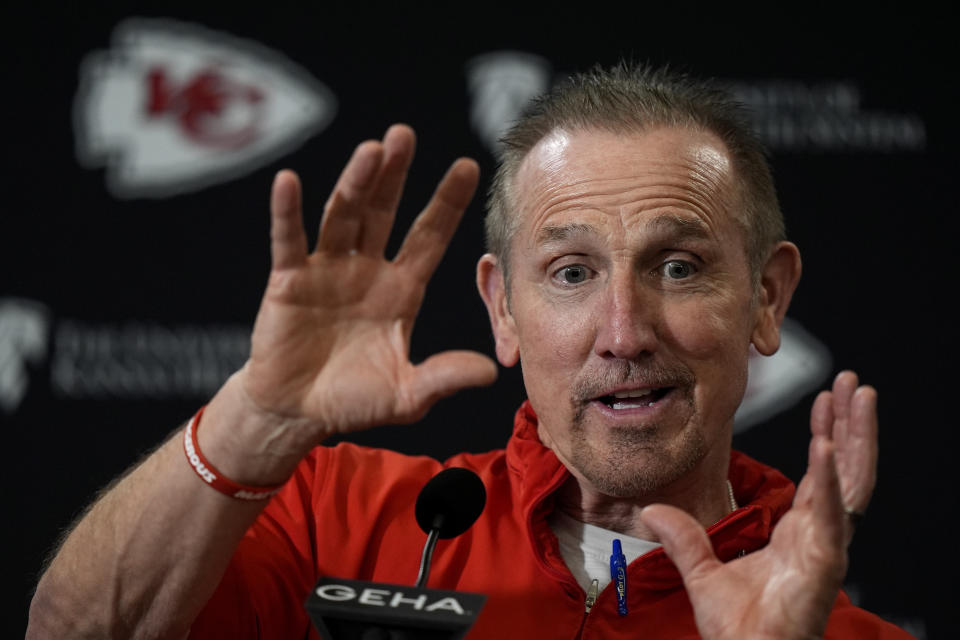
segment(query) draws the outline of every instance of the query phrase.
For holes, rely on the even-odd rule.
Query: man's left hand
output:
[[[799,485],[792,508],[778,521],[768,547],[725,564],[716,558],[703,526],[683,511],[667,505],[652,505],[643,510],[641,520],[657,534],[680,572],[692,603],[699,631],[705,639],[822,638],[834,602],[847,570],[847,548],[853,536],[855,523],[866,508],[874,489],[878,448],[877,437],[876,392],[871,386],[859,386],[857,374],[845,370],[836,377],[832,391],[824,391],[816,398],[811,414],[811,439],[808,468]]]

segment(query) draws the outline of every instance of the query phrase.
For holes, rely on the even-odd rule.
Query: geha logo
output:
[[[446,611],[461,615],[467,614],[457,599],[449,596],[440,598],[431,602],[426,594],[420,594],[415,597],[408,597],[401,591],[393,592],[389,590],[370,587],[364,588],[359,592],[351,586],[336,584],[325,584],[315,589],[316,595],[325,600],[336,602],[343,602],[356,600],[357,604],[371,606],[397,608],[408,608],[430,612],[441,611]]]
[[[79,89],[74,104],[74,124],[78,162],[89,168],[106,167],[106,182],[111,193],[118,198],[165,197],[220,183],[250,172],[292,150],[329,125],[336,112],[336,100],[332,92],[283,55],[257,43],[195,25],[159,19],[129,19],[116,27],[110,50],[90,53],[81,64]]]
[[[39,303],[28,300],[13,298],[0,299],[0,407],[5,413],[12,414],[19,406],[27,391],[29,380],[27,364],[37,365],[42,362],[47,353],[50,318],[49,310]]]

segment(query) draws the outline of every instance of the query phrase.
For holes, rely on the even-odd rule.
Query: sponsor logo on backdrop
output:
[[[49,390],[55,398],[103,400],[117,399],[146,400],[209,397],[247,360],[251,327],[242,325],[181,325],[172,327],[150,322],[135,322],[94,324],[71,319],[56,319],[43,304],[31,300],[0,298],[0,408],[9,415],[16,412],[28,390],[29,368],[39,369],[49,365]]]
[[[724,83],[737,99],[750,109],[754,130],[770,150],[780,152],[842,152],[883,153],[924,151],[926,144],[926,125],[918,114],[863,108],[860,86],[856,82],[824,80],[808,82],[788,79],[731,80]],[[518,51],[493,51],[468,60],[465,71],[471,101],[470,122],[475,133],[493,153],[501,135],[518,116],[530,99],[550,89],[553,78],[550,62],[538,56]]]
[[[186,23],[157,19],[130,19],[119,24],[114,31],[110,50],[90,53],[80,65],[80,83],[74,106],[74,128],[78,161],[87,168],[105,167],[108,190],[117,198],[164,197],[195,190],[243,176],[302,145],[305,141],[328,126],[336,113],[337,100],[330,90],[282,54],[253,41]]]
[[[861,103],[861,89],[856,83],[849,81],[826,81],[806,82],[785,80],[733,81],[727,85],[737,99],[748,107],[752,113],[754,129],[767,147],[773,151],[806,152],[843,152],[882,153],[923,151],[926,146],[926,126],[917,114],[892,112],[879,109],[864,109]]]
[[[36,366],[41,364],[47,354],[50,318],[49,310],[43,305],[34,301],[15,298],[0,299],[0,409],[9,414],[16,411],[28,389],[30,379],[27,365]]]
[[[132,398],[155,399],[212,395],[232,373],[242,367],[249,351],[250,327],[193,325],[169,327],[155,323],[92,324],[66,319],[58,322],[55,330],[50,375],[51,388],[56,396],[75,398]]]
[[[534,54],[512,51],[498,51],[474,57],[467,64],[466,72],[469,91],[471,96],[470,123],[475,133],[491,151],[495,151],[503,134],[517,118],[531,99],[549,89],[552,72],[550,62]]]
[[[49,348],[49,388],[57,398],[104,400],[112,399],[161,400],[180,397],[209,397],[244,364],[249,353],[251,327],[242,325],[183,325],[172,327],[146,322],[95,324],[72,319],[54,320],[45,306],[32,300],[0,299],[0,404],[6,413],[15,412],[27,390],[27,362],[36,368],[44,364],[50,334],[54,337]],[[781,331],[781,349],[771,358],[752,353],[749,360],[748,383],[744,399],[736,415],[735,431],[743,431],[797,404],[805,395],[821,387],[831,371],[831,357],[826,347],[794,321],[787,317]]]

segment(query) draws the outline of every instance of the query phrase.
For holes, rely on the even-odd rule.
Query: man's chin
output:
[[[663,427],[658,425],[639,425],[629,428],[619,428],[608,432],[606,442],[598,448],[582,441],[575,449],[570,463],[585,480],[598,492],[617,498],[636,498],[656,493],[675,482],[692,470],[707,454],[706,443],[700,430],[682,430],[672,442],[663,443]]]

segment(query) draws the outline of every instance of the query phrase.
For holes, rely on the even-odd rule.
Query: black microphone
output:
[[[429,535],[421,557],[420,568],[416,584],[417,588],[426,586],[433,551],[438,538],[446,539],[458,536],[466,531],[477,519],[482,512],[486,502],[486,493],[483,483],[477,475],[468,469],[452,467],[442,471],[429,480],[418,496],[415,508],[415,515],[420,528]]]
[[[486,491],[480,478],[469,469],[452,467],[442,470],[427,482],[418,496],[415,507],[415,516],[420,527],[428,536],[422,553],[419,573],[415,587],[328,577],[321,578],[307,599],[305,606],[316,628],[325,640],[404,640],[408,638],[450,640],[462,638],[472,625],[487,599],[485,595],[425,588],[433,552],[437,539],[453,538],[465,532],[478,519],[486,503]]]

